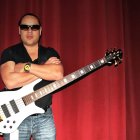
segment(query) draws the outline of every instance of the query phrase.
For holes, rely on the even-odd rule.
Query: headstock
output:
[[[108,49],[105,55],[106,61],[107,59],[107,64],[110,65],[114,64],[115,66],[119,66],[117,65],[120,64],[122,62],[122,58],[123,54],[121,49],[114,49],[116,48],[109,50]]]

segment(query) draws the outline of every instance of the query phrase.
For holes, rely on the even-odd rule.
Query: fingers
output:
[[[61,63],[60,59],[59,59],[56,57],[51,57],[51,59],[50,57],[46,63],[47,64],[60,64]]]

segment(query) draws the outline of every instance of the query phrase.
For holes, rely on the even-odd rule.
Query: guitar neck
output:
[[[108,56],[109,57],[103,57],[102,59],[98,60],[97,61],[86,66],[66,76],[62,79],[51,83],[50,84],[43,87],[35,91],[34,92],[27,95],[22,98],[23,99],[25,104],[27,105],[51,93],[52,93],[57,90],[66,85],[67,85],[72,82],[86,75],[91,72],[92,72],[106,64],[106,63],[112,59],[112,58]]]

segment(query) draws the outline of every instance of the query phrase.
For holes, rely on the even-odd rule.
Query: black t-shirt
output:
[[[39,47],[38,54],[38,58],[36,60],[32,61],[27,51],[23,45],[22,43],[19,43],[4,50],[1,55],[0,64],[1,65],[6,62],[9,61],[13,61],[17,64],[18,63],[23,63],[30,62],[36,64],[42,64],[46,62],[50,57],[55,57],[60,58],[58,53],[52,48],[48,47],[47,48],[42,46],[41,44]],[[52,104],[52,94],[48,94],[48,95],[36,101],[35,104],[40,107],[44,109],[45,110],[46,110],[48,106]],[[54,81],[49,81],[43,80],[37,84],[34,87],[33,86],[34,90],[36,90]],[[11,89],[14,90],[18,90],[16,89]],[[5,88],[5,90],[9,90],[7,89]]]

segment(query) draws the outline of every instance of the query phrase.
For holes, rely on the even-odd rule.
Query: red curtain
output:
[[[138,84],[140,67],[138,59],[139,53],[139,37],[138,32],[140,29],[139,24],[139,12],[138,3],[134,0],[133,1],[127,0],[121,1],[123,0],[25,0],[21,1],[17,0],[5,0],[0,2],[0,7],[1,11],[0,18],[0,51],[10,46],[19,42],[18,28],[17,24],[20,17],[27,12],[32,12],[38,15],[42,19],[43,35],[41,40],[43,45],[50,46],[56,49],[60,54],[65,71],[65,75],[75,71],[103,57],[104,57],[106,50],[110,48],[120,48],[123,50],[124,54],[122,63],[117,67],[112,66],[110,67],[106,66],[91,74],[76,83],[54,95],[53,100],[53,109],[57,131],[57,140],[135,140],[140,140],[139,129],[140,119],[139,108],[139,100],[140,96],[138,92]],[[1,81],[0,88],[4,87]]]

